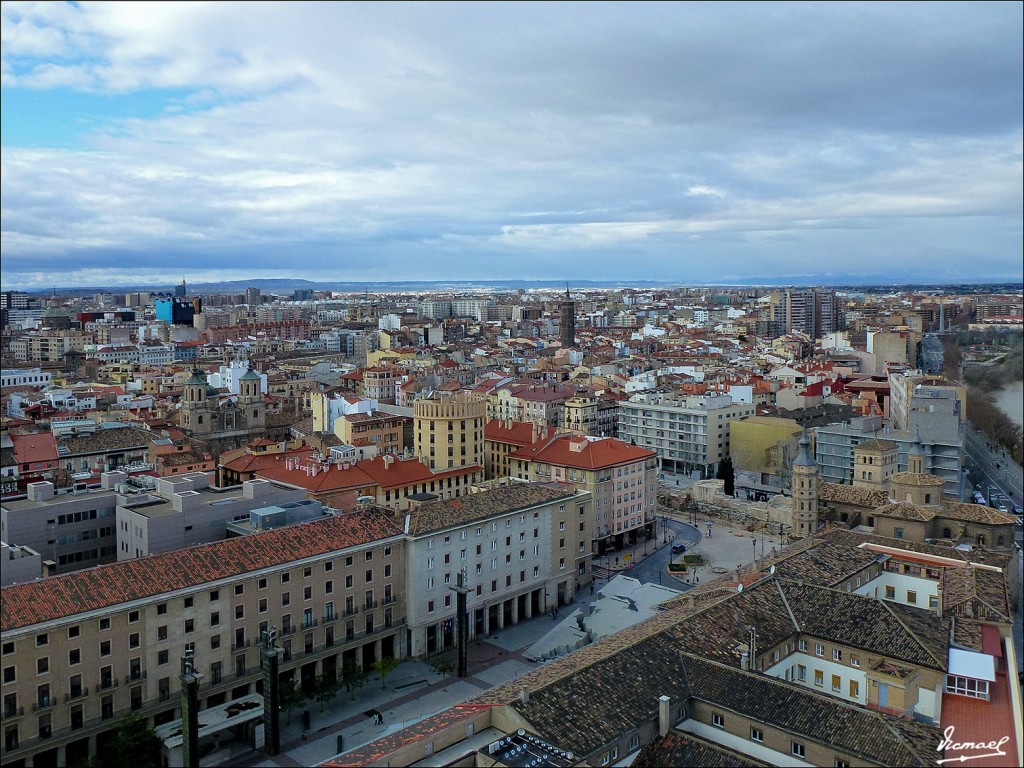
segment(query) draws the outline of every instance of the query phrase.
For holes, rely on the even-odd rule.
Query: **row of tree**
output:
[[[1001,365],[986,369],[975,366],[969,369],[972,373],[964,376],[968,383],[967,406],[968,419],[972,425],[986,436],[989,441],[1006,449],[1018,464],[1024,463],[1024,435],[1020,426],[1014,423],[993,401],[994,391],[1012,381],[1019,380],[1024,376],[1024,365],[1022,361],[1022,339],[1006,339],[1007,356]],[[946,377],[958,381],[963,363],[962,348],[963,344],[980,342],[990,344],[1004,338],[992,339],[975,335],[958,334],[944,336],[943,341],[944,351],[943,372]],[[976,375],[973,371],[985,370],[985,375]]]

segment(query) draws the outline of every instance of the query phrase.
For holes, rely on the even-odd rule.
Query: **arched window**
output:
[[[258,409],[254,409],[253,412],[253,416],[254,418],[258,418]]]
[[[639,735],[635,734],[630,738],[629,747],[630,751],[637,749],[639,746]]]

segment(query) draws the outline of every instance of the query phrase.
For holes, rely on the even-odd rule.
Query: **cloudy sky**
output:
[[[621,3],[53,3],[2,3],[2,281],[4,289],[156,283],[291,276],[317,280],[516,279],[668,280],[697,283],[771,277],[775,282],[1024,280],[1022,261],[1022,5],[1018,3]]]

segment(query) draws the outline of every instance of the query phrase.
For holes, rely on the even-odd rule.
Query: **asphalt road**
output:
[[[670,560],[673,540],[684,540],[689,548],[700,541],[703,535],[691,525],[669,518],[663,518],[668,527],[668,540],[666,544],[662,518],[659,515],[657,529],[658,535],[657,544],[658,550],[652,553],[653,542],[648,543],[648,555],[644,557],[631,568],[620,572],[643,583],[657,583],[676,589],[687,590],[693,587],[667,574],[667,567]],[[615,558],[618,557],[620,565],[625,561],[623,556],[631,554],[634,550],[628,549],[595,559],[597,567],[615,567]],[[644,547],[642,543],[635,549],[636,555],[643,555]]]

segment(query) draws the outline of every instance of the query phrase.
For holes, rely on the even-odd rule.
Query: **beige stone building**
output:
[[[421,458],[431,470],[447,469],[472,465],[484,467],[484,436],[486,404],[482,397],[470,393],[441,391],[433,393],[430,397],[417,400],[414,405],[414,453]]]
[[[198,671],[204,675],[199,704],[204,709],[262,691],[259,652],[260,634],[274,626],[284,652],[282,679],[294,678],[308,691],[318,673],[337,677],[348,664],[367,670],[377,658],[403,656],[405,557],[401,523],[375,509],[209,544],[2,589],[2,627],[3,765],[75,765],[108,746],[119,720],[133,713],[158,726],[180,717],[179,660],[188,649],[194,652]]]

